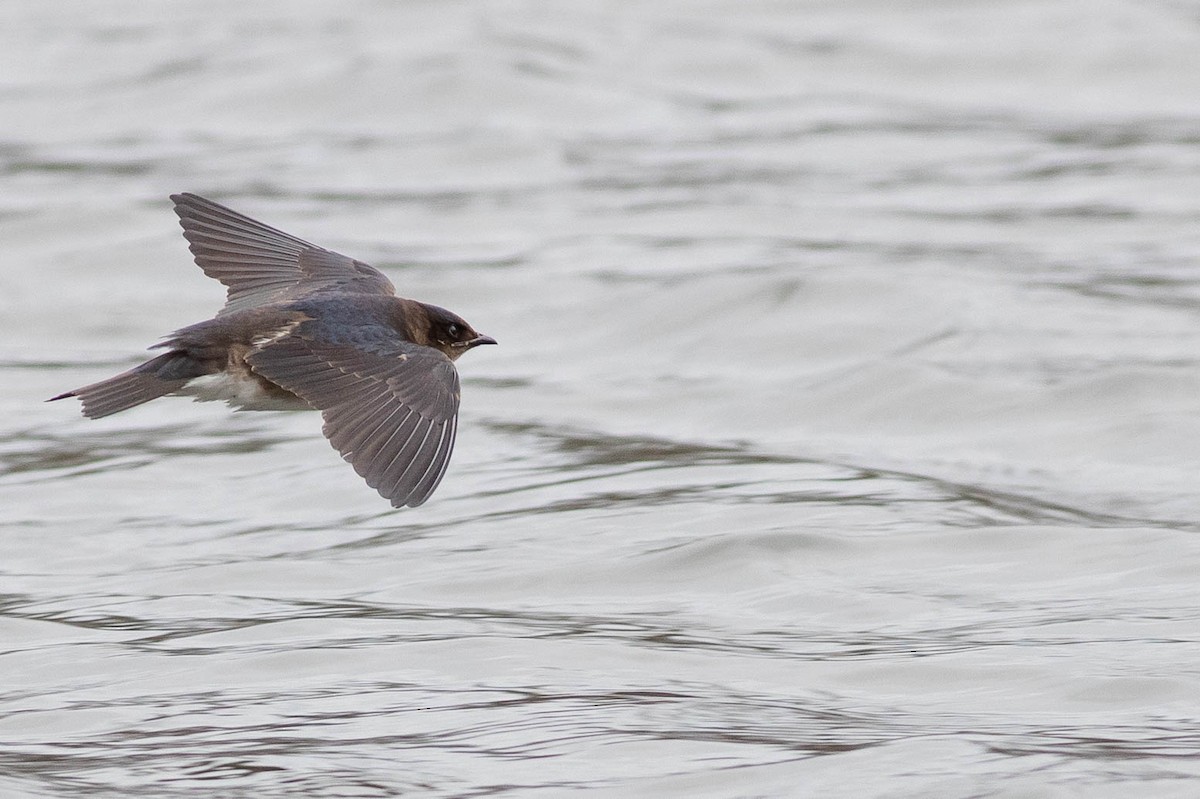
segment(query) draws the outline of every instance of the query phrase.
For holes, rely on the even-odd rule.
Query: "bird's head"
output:
[[[469,350],[477,346],[488,344],[498,344],[494,338],[480,334],[458,315],[437,306],[422,304],[426,317],[423,333],[427,345],[440,350],[453,361]]]

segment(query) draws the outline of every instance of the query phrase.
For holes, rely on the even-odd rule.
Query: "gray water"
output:
[[[0,796],[178,796],[1189,797],[1200,795],[1200,17],[1186,2],[739,2],[121,2],[86,4],[8,0],[0,12]],[[465,356],[459,444],[444,484],[425,507],[394,512],[327,445],[315,414],[241,413],[172,397],[98,422],[45,398],[133,366],[162,334],[213,315],[224,294],[192,264],[165,195],[191,190],[384,269],[403,294],[452,308],[502,343]]]

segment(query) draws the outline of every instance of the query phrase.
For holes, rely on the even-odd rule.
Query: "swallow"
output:
[[[227,287],[226,303],[213,319],[184,327],[150,348],[166,351],[123,374],[55,396],[48,401],[77,397],[87,418],[101,418],[167,395],[186,395],[202,400],[222,400],[244,410],[312,409],[322,412],[324,436],[365,481],[396,508],[424,504],[443,478],[455,440],[461,387],[454,362],[471,348],[497,343],[445,308],[397,296],[388,277],[367,264],[299,239],[193,193],[170,196],[197,266]]]

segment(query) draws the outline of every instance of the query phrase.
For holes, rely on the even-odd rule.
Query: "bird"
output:
[[[79,398],[84,417],[99,419],[167,395],[191,396],[200,400],[223,400],[241,410],[313,409],[321,412],[325,437],[366,483],[397,508],[421,506],[445,475],[456,435],[461,386],[454,361],[476,346],[497,344],[496,339],[479,333],[459,315],[438,306],[396,296],[395,287],[383,273],[368,264],[310,243],[195,194],[170,195],[196,265],[227,288],[226,302],[214,318],[181,328],[151,347],[165,352],[119,375],[57,395],[46,401]]]

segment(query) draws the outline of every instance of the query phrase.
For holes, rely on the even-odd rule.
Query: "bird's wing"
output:
[[[221,315],[272,302],[294,299],[328,290],[381,295],[395,295],[394,287],[382,273],[367,264],[319,247],[271,227],[195,194],[185,193],[171,196],[195,261],[205,273],[227,286],[227,301]]]
[[[362,478],[396,507],[420,505],[430,496],[444,475],[455,440],[460,393],[458,375],[451,361],[437,350],[398,339],[376,344],[369,351],[290,335],[264,346],[246,358],[254,371],[301,397],[323,413],[323,433]]]

